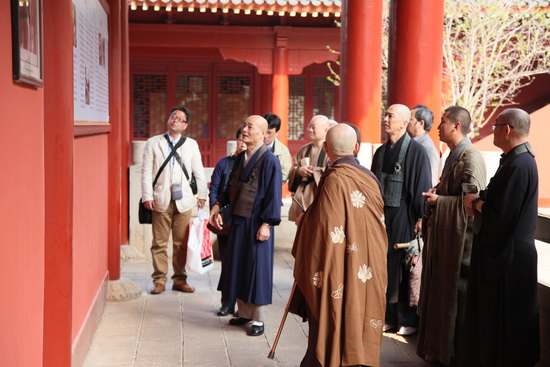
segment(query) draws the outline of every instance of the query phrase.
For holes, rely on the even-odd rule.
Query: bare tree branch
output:
[[[536,5],[514,0],[463,0],[459,2],[446,0],[447,10],[444,29],[444,49],[443,53],[445,66],[444,74],[449,86],[450,93],[445,99],[446,104],[460,105],[468,109],[472,116],[473,124],[471,135],[476,136],[481,128],[491,121],[498,108],[516,104],[516,98],[521,89],[531,83],[535,75],[550,73],[550,23],[547,12],[540,12]]]

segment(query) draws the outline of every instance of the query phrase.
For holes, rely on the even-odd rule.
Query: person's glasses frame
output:
[[[494,131],[497,126],[509,126],[512,130],[514,127],[509,124],[505,123],[494,123],[490,125],[492,126],[491,127],[493,131]]]
[[[185,118],[179,117],[173,113],[173,114],[170,115],[170,120],[174,120],[180,123],[187,123],[187,121],[183,119]]]

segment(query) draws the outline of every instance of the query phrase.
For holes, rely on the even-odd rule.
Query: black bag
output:
[[[208,221],[207,227],[211,232],[219,236],[225,236],[229,235],[229,233],[230,227],[224,224],[222,227],[222,230],[220,230],[216,228],[209,222]]]
[[[194,175],[194,173],[191,178],[190,184],[190,188],[191,188],[193,194],[196,195],[198,193],[198,189],[196,179]],[[185,169],[185,171],[187,177],[187,173]]]
[[[211,221],[208,222],[207,227],[211,232],[217,235],[229,235],[231,224],[231,218],[230,214],[231,210],[231,206],[227,205],[226,207],[220,209],[220,210],[219,214],[222,215],[223,221],[222,231],[214,227],[210,222]]]
[[[139,205],[139,209],[138,213],[139,223],[142,224],[151,224],[152,222],[152,211],[146,208],[145,208],[144,204],[140,198]]]
[[[231,205],[226,205],[225,207],[221,207],[218,214],[222,215],[223,221],[222,231],[216,228],[209,222],[207,225],[207,227],[209,230],[217,235],[229,235],[231,223],[230,212]],[[221,188],[221,192],[224,193],[226,192],[230,176],[231,176],[236,158],[236,156],[232,156],[232,158],[227,168],[226,167],[225,178],[223,184]]]

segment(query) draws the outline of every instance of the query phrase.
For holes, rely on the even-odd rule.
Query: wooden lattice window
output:
[[[304,139],[305,100],[306,96],[305,89],[305,77],[289,77],[289,92],[288,115],[288,140],[300,140]]]
[[[234,139],[235,133],[238,127],[250,113],[250,100],[251,76],[229,76],[218,76],[216,109],[217,125],[216,137],[219,139]]]
[[[313,116],[318,115],[325,115],[330,119],[334,119],[335,113],[335,88],[334,84],[327,80],[326,77],[315,77],[313,81]]]
[[[156,75],[134,74],[132,80],[132,93],[133,134],[133,138],[145,138],[162,133],[166,130],[166,101],[167,79],[166,75]]]
[[[210,119],[209,112],[209,77],[202,75],[176,75],[176,99],[178,106],[185,106],[191,113],[191,117],[188,127],[185,132],[185,135],[196,139],[207,139],[209,136],[209,123]]]

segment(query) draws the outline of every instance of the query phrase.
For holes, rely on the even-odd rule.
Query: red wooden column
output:
[[[72,327],[72,300],[73,264],[72,260],[73,228],[73,142],[74,138],[73,81],[73,17],[71,0],[43,0],[43,47],[44,77],[44,127],[45,203],[45,237],[44,330],[43,367],[71,367]],[[38,284],[35,291],[41,291]]]
[[[340,115],[339,122],[346,122],[355,124],[361,129],[363,142],[369,142],[376,143],[380,142],[381,122],[381,94],[382,42],[382,0],[361,1],[353,0],[343,0],[342,5],[341,50],[341,62]]]
[[[390,34],[389,57],[388,92],[388,105],[395,103],[404,104],[411,108],[418,104],[424,104],[434,112],[435,127],[441,115],[442,91],[442,55],[444,8],[444,0],[392,0],[390,11]],[[433,127],[430,134],[434,141],[438,141],[437,129]]]
[[[270,74],[260,74],[260,88],[258,101],[259,111],[255,112],[256,113],[262,115],[268,112],[272,112],[272,100],[273,76],[270,72]]]
[[[121,0],[108,0],[110,10],[109,19],[110,38],[109,39],[109,82],[110,86],[109,91],[109,110],[111,129],[108,140],[109,161],[108,168],[108,244],[108,262],[109,280],[118,280],[120,276],[121,219],[121,193],[122,189],[121,182],[121,146],[121,102],[122,98],[121,87],[121,23]]]
[[[276,36],[276,46],[274,50],[272,91],[272,112],[281,118],[281,127],[278,136],[278,138],[283,144],[288,145],[288,108],[289,90],[288,67],[288,55],[287,42],[288,38],[286,34],[278,32]]]
[[[132,165],[130,153],[131,146],[130,139],[130,78],[129,47],[129,6],[122,6],[120,15],[121,33],[121,75],[120,79],[121,87],[121,109],[120,113],[121,119],[121,141],[122,145],[121,150],[121,189],[121,244],[127,244],[129,237],[129,219],[128,215],[129,209],[129,167]]]

